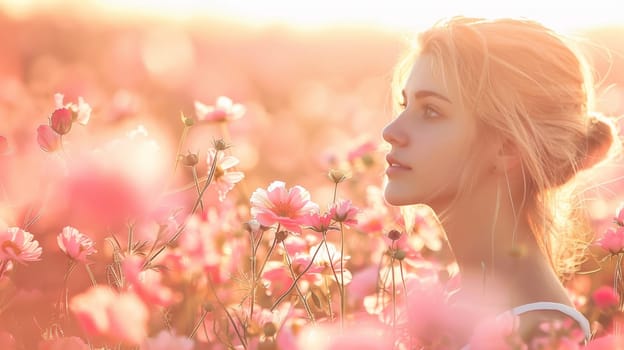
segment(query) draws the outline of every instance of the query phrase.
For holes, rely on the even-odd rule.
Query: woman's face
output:
[[[387,156],[388,165],[386,170],[387,180],[385,195],[387,202],[393,205],[426,204],[437,210],[454,198],[468,155],[473,149],[476,138],[476,122],[461,106],[456,88],[445,84],[440,77],[432,74],[432,57],[425,54],[417,58],[403,90],[403,111],[389,124],[383,129],[383,137],[392,147]]]

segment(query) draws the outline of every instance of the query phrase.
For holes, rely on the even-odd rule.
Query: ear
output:
[[[511,141],[499,139],[496,143],[497,152],[494,157],[494,172],[499,173],[508,173],[512,170],[520,165],[520,155],[517,148]]]

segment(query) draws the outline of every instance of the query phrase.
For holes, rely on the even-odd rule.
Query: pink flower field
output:
[[[544,323],[531,339],[520,338],[516,316],[494,315],[485,308],[461,309],[447,302],[460,282],[456,266],[434,213],[424,207],[402,209],[388,205],[382,200],[386,146],[381,139],[381,127],[393,118],[390,91],[392,68],[405,47],[399,35],[378,29],[341,27],[305,31],[281,25],[258,27],[222,20],[185,22],[89,17],[85,13],[45,12],[22,17],[7,15],[0,11],[0,349],[460,349],[467,344],[472,349],[624,349],[624,208],[623,165],[620,160],[599,169],[587,194],[594,233],[579,274],[564,276],[571,299],[591,323],[593,339],[584,345],[582,332],[571,322]],[[608,60],[600,49],[592,48],[596,70],[603,80],[601,111],[624,115],[624,58],[619,54]],[[586,34],[610,49],[623,51],[624,28],[589,29]]]

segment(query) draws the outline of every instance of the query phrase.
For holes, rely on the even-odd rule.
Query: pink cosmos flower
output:
[[[615,307],[619,304],[619,296],[611,286],[603,286],[594,291],[592,295],[592,299],[598,308],[603,310],[608,309]]]
[[[280,224],[284,229],[301,234],[301,226],[303,223],[303,217],[307,214],[312,214],[319,211],[318,205],[310,200],[310,195],[308,191],[300,186],[295,186],[289,189],[285,189],[285,183],[280,181],[273,181],[266,190],[262,189],[258,189],[251,195],[251,213],[263,226],[271,226],[275,224]]]
[[[330,226],[332,219],[331,213],[326,213],[322,214],[318,213],[314,213],[312,214],[308,214],[303,216],[301,220],[303,225],[312,230],[318,232],[326,232],[331,229],[336,229],[336,227]]]
[[[172,349],[181,350],[192,350],[194,347],[194,341],[186,337],[182,336],[177,336],[166,330],[162,330],[157,336],[153,338],[149,338],[145,339],[141,347],[141,350],[168,350]]]
[[[539,330],[541,331],[542,335],[533,336],[530,344],[530,349],[550,349],[573,350],[581,350],[581,344],[585,337],[583,332],[578,326],[577,322],[568,317],[562,320],[554,320],[543,322],[539,325]]]
[[[126,292],[117,293],[107,286],[98,285],[93,287],[81,294],[74,296],[70,302],[70,309],[74,314],[83,330],[92,335],[106,337],[112,340],[129,344],[139,344],[147,337],[147,322],[149,318],[148,309],[135,294]]]
[[[220,202],[224,200],[227,193],[233,188],[235,184],[239,182],[244,178],[244,174],[239,171],[231,171],[230,169],[234,167],[239,163],[238,159],[232,156],[227,156],[222,152],[218,152],[216,163],[217,161],[213,179],[211,185],[216,186]],[[215,156],[217,153],[215,149],[209,149],[207,160],[209,169],[215,160]]]
[[[323,273],[336,280],[338,283],[342,283],[341,279],[344,278],[344,283],[345,285],[351,282],[352,276],[351,272],[343,266],[341,270],[341,254],[334,244],[327,242],[325,243],[320,243],[311,247],[308,255],[313,256],[316,250],[320,249],[314,260],[315,264],[325,267]],[[350,256],[344,256],[343,264],[347,262],[350,258]],[[326,247],[321,246],[326,244]],[[335,270],[336,275],[333,274]]]
[[[60,249],[70,258],[83,263],[87,263],[87,257],[97,252],[97,251],[94,247],[94,242],[87,236],[81,233],[73,227],[68,226],[63,228],[62,232],[57,235],[57,243]]]
[[[351,200],[341,200],[331,206],[330,211],[333,220],[337,222],[342,222],[346,225],[353,225],[357,224],[356,216],[360,210],[351,204]]]
[[[59,108],[54,111],[50,118],[50,126],[54,131],[60,135],[64,135],[68,133],[71,129],[73,120],[72,117],[72,112],[67,108]]]
[[[388,349],[394,348],[392,337],[387,334],[384,330],[383,325],[367,320],[359,320],[342,330],[334,325],[329,324],[325,325],[317,324],[319,325],[305,327],[297,337],[297,349],[304,350],[365,350]]]
[[[126,279],[133,289],[142,299],[145,303],[165,306],[169,306],[178,299],[172,290],[166,287],[161,284],[162,274],[159,272],[151,269],[143,270],[144,259],[137,256],[127,256],[122,263],[122,268]]]
[[[218,122],[230,121],[240,119],[246,111],[246,108],[242,105],[238,104],[234,104],[230,98],[223,96],[217,98],[215,106],[208,106],[198,101],[194,102],[196,116],[199,121]]]
[[[89,350],[90,348],[81,338],[73,336],[61,338],[51,339],[40,341],[38,345],[38,350]]]
[[[497,317],[491,317],[479,322],[470,340],[470,349],[497,350],[528,349],[516,332],[519,325],[519,318],[509,312]]]
[[[619,227],[615,230],[611,228],[607,230],[604,234],[596,243],[597,245],[615,255],[624,251],[624,227]]]
[[[269,261],[265,267],[261,277],[266,284],[271,294],[276,295],[282,295],[291,286],[294,280],[288,267],[283,262],[273,261]],[[292,268],[296,275],[300,275],[311,262],[311,256],[305,254],[291,258]],[[316,265],[312,265],[305,274],[300,278],[298,283],[300,284],[305,281],[313,284],[320,281],[321,277],[320,273],[323,271],[323,267]]]
[[[23,264],[28,261],[39,261],[42,253],[42,249],[39,245],[38,241],[33,239],[34,235],[17,227],[10,227],[0,232],[0,260],[9,259]]]
[[[53,130],[49,125],[40,125],[37,129],[37,141],[41,149],[47,152],[54,152],[58,150],[61,146],[61,140],[60,135]]]
[[[585,348],[585,350],[597,350],[616,349],[620,349],[624,348],[624,336],[620,335],[609,335],[592,340]]]
[[[367,141],[354,149],[348,152],[347,159],[349,163],[354,163],[357,159],[362,158],[368,155],[377,149],[377,144],[372,141]]]

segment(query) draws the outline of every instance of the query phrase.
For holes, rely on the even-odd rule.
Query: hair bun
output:
[[[581,170],[590,168],[594,166],[598,163],[608,158],[614,145],[614,140],[619,139],[616,127],[612,119],[599,114],[593,114],[589,116],[589,123],[587,133],[585,138],[586,144],[585,152],[582,153],[578,168]]]

